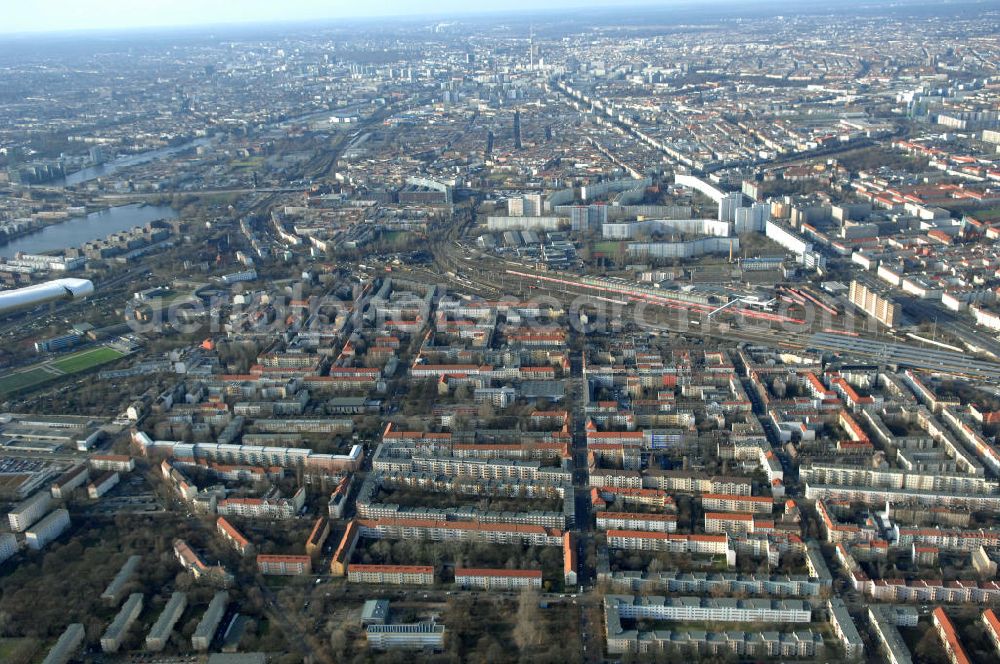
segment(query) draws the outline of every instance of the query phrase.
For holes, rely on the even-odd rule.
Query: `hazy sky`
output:
[[[365,0],[6,0],[0,14],[0,33],[14,33],[210,24],[238,22],[290,21],[347,17],[386,16],[428,13],[510,11],[529,9],[652,4],[664,4],[663,0],[544,0]]]

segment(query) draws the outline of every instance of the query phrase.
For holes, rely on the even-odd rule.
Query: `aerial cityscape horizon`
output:
[[[87,30],[124,30],[186,27],[193,28],[216,25],[284,23],[346,19],[450,17],[524,12],[585,11],[595,9],[625,9],[693,5],[692,0],[627,0],[623,3],[612,0],[490,0],[473,6],[457,0],[387,0],[367,5],[351,5],[313,0],[293,0],[277,4],[270,0],[219,0],[210,4],[188,0],[172,0],[168,2],[145,2],[140,5],[124,0],[89,0],[86,4],[66,0],[41,0],[29,6],[16,6],[8,9],[0,35]],[[771,6],[788,4],[786,0],[709,0],[708,5],[736,5],[757,2]]]
[[[822,5],[771,0],[421,2],[63,2],[44,0],[5,8],[0,53],[0,664],[632,664],[637,662],[991,664],[1000,660],[1000,1],[856,0]]]
[[[4,25],[0,25],[0,38],[33,37],[50,33],[125,32],[164,29],[187,29],[293,25],[303,23],[327,23],[339,20],[448,18],[504,15],[523,16],[528,15],[551,16],[569,12],[573,14],[610,11],[665,16],[678,20],[701,15],[763,12],[779,15],[786,11],[793,14],[822,14],[853,9],[863,12],[889,4],[879,0],[845,0],[836,8],[805,6],[793,0],[508,0],[502,2],[492,0],[472,6],[460,0],[384,0],[373,5],[333,5],[322,0],[290,0],[281,4],[268,0],[218,0],[209,4],[192,0],[176,0],[136,3],[126,0],[89,0],[85,4],[68,0],[39,0],[29,5],[17,5],[7,8]],[[894,5],[900,9],[925,7],[964,6],[972,8],[997,8],[996,0],[953,0],[944,4],[927,0],[898,0]]]

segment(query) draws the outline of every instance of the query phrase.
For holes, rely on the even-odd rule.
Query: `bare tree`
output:
[[[338,661],[342,661],[346,653],[348,637],[345,625],[341,625],[331,631],[330,640],[331,655]]]
[[[512,636],[523,654],[527,654],[539,646],[542,641],[542,635],[541,628],[542,618],[539,606],[539,596],[536,590],[526,589],[519,595],[517,617]]]

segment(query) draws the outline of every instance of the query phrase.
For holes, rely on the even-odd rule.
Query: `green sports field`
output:
[[[59,359],[35,365],[23,370],[0,377],[0,396],[4,396],[34,387],[65,376],[75,374],[115,360],[123,356],[122,352],[106,347],[102,347],[79,352]]]
[[[56,368],[68,374],[76,373],[103,364],[113,361],[123,356],[123,353],[113,349],[104,347],[94,349],[78,353],[56,360],[52,363]]]
[[[0,378],[0,395],[4,395],[38,385],[44,383],[57,377],[54,373],[36,366],[20,372],[7,375]]]
[[[618,250],[619,246],[623,243],[612,241],[605,241],[601,242],[595,242],[593,245],[593,251],[605,254],[611,254]]]

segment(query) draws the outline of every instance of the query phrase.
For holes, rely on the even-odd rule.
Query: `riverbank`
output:
[[[121,169],[143,164],[211,144],[215,137],[205,136],[177,144],[129,155],[125,155],[101,164],[83,168],[60,179],[53,180],[51,184],[55,186],[70,187],[88,182],[96,179],[113,175]]]
[[[169,205],[151,205],[144,202],[126,205],[102,208],[89,213],[83,217],[74,217],[31,229],[0,243],[0,259],[13,258],[17,253],[38,254],[61,252],[97,240],[101,240],[112,234],[143,226],[152,221],[177,218],[179,212]]]

